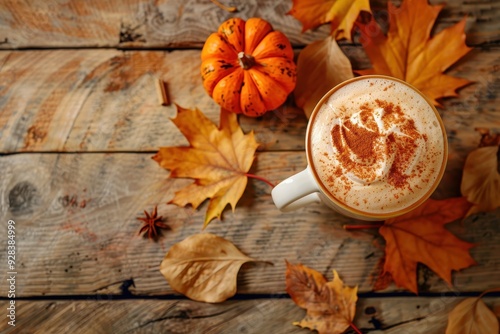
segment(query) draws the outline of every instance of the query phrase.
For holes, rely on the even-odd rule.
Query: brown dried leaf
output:
[[[160,266],[160,270],[173,289],[193,300],[212,303],[222,302],[236,293],[238,271],[243,264],[255,260],[241,253],[232,243],[225,239],[209,233],[192,235],[191,236],[172,246],[166,255]]]
[[[323,40],[314,42],[308,45],[300,52],[297,62],[297,83],[294,92],[295,99],[297,106],[303,109],[307,117],[311,116],[312,111],[323,95],[338,84],[353,77],[351,64],[349,60],[340,48],[333,37],[329,36]]]
[[[482,294],[479,298],[468,298],[459,303],[449,314],[448,323],[446,330],[446,334],[471,334],[494,333],[499,333],[499,322],[495,315],[486,305],[481,299]]]
[[[495,210],[496,208],[500,207],[500,175],[498,171],[498,154],[499,146],[487,146],[473,150],[468,156],[465,163],[461,185],[461,192],[473,206],[468,212],[467,216],[475,213]]]
[[[344,332],[348,327],[353,326],[352,322],[355,315],[357,296],[357,287],[352,288],[344,285],[344,284],[334,269],[334,279],[329,283],[322,274],[301,264],[293,265],[287,262],[286,281],[286,290],[292,299],[298,306],[307,310],[307,314],[305,318],[299,322],[294,322],[294,325],[318,331],[319,334],[339,334]]]

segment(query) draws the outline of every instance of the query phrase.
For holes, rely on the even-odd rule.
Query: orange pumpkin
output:
[[[295,88],[296,78],[296,66],[293,60],[293,50],[287,37],[279,31],[274,31],[269,23],[259,18],[251,18],[245,21],[239,18],[233,18],[222,23],[217,32],[210,35],[206,41],[202,50],[201,57],[202,61],[201,70],[204,88],[220,106],[229,111],[255,117],[263,114],[267,111],[275,109],[284,103],[289,93]]]

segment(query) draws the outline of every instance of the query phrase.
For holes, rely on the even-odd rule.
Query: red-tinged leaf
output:
[[[343,333],[349,326],[354,326],[352,323],[355,313],[357,297],[357,287],[352,288],[344,285],[344,284],[334,269],[334,279],[329,283],[322,274],[301,264],[293,265],[287,262],[286,281],[286,290],[293,300],[298,306],[307,310],[307,315],[302,321],[293,323],[296,325],[318,331],[319,334],[338,334]]]
[[[464,197],[441,200],[434,200],[430,199],[414,210],[402,216],[387,220],[379,231],[386,241],[386,259],[383,271],[390,273],[396,285],[417,293],[417,263],[423,263],[444,280],[451,285],[451,271],[460,270],[476,264],[469,251],[474,245],[459,239],[445,228],[445,225],[465,216],[471,205]]]

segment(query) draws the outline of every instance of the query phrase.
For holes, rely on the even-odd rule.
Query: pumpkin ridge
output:
[[[225,109],[230,110],[236,113],[242,113],[240,106],[241,92],[244,74],[244,70],[239,66],[235,66],[235,70],[230,74],[220,79],[215,86],[213,92],[213,97],[216,102]]]
[[[207,59],[202,62],[201,67],[202,79],[203,85],[206,91],[211,95],[215,87],[221,79],[227,76],[232,74],[239,68],[239,64],[232,64],[224,59],[212,57]]]
[[[237,53],[234,49],[233,45],[222,35],[218,33],[212,33],[207,39],[201,53],[201,57],[202,61],[207,60],[211,58],[221,59],[222,58],[228,60],[234,59],[236,57]]]
[[[275,86],[279,86],[281,88],[285,91],[288,91],[286,87],[280,82],[272,77],[267,73],[262,71],[258,71],[262,74],[266,76],[268,80],[272,81]],[[264,66],[259,64],[258,64],[258,66]],[[258,68],[255,68],[255,70],[258,70]],[[253,78],[252,79],[253,81]]]
[[[282,85],[283,88],[289,93],[293,91],[295,87],[296,79],[296,67],[295,63],[291,60],[279,57],[267,57],[269,58],[264,58],[257,62],[255,68],[262,72]]]
[[[264,104],[268,110],[272,110],[276,108],[285,101],[288,94],[287,90],[280,84],[266,73],[253,68],[253,69],[248,70],[249,74],[259,93]],[[285,98],[281,99],[277,99],[282,102],[280,103],[274,102],[276,101],[268,98],[272,95],[273,96],[281,96]],[[268,81],[274,84],[263,86],[266,81],[260,80],[260,76],[264,76]]]
[[[245,46],[244,50],[246,54],[253,54],[255,49],[262,41],[265,37],[267,35],[273,31],[272,26],[266,21],[260,18],[251,18],[246,21],[245,28]]]
[[[224,40],[225,44],[226,42],[227,44],[232,50],[233,52],[234,50],[235,54],[237,54],[241,51],[238,51],[235,47],[226,37],[226,36],[221,34],[220,36],[222,40]]]
[[[278,57],[287,58],[291,60],[293,59],[293,50],[289,41],[283,33],[279,31],[272,31],[264,37],[260,43],[256,46],[252,54],[254,58],[258,59],[262,59],[272,57]]]
[[[219,35],[229,44],[237,55],[240,51],[245,51],[245,42],[244,38],[245,34],[245,21],[240,18],[232,18],[222,23],[218,30]]]
[[[241,108],[243,112],[248,115],[257,116],[262,114],[266,107],[261,94],[254,81],[248,69],[242,73],[244,73],[244,84],[242,88],[242,92],[240,100]]]

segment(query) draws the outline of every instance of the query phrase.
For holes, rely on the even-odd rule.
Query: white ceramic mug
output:
[[[329,91],[318,103],[314,109],[309,120],[306,137],[306,151],[308,166],[302,171],[288,178],[277,185],[272,191],[272,198],[277,208],[284,212],[298,209],[311,204],[320,202],[328,206],[334,210],[346,216],[358,219],[372,221],[383,220],[401,215],[414,209],[425,201],[432,193],[436,188],[443,176],[446,165],[448,148],[445,129],[441,119],[437,111],[431,102],[421,93],[415,88],[401,80],[379,75],[363,76],[348,80],[338,85]],[[414,92],[418,93],[418,98],[423,99],[420,103],[427,109],[426,102],[430,111],[431,115],[434,111],[436,129],[434,133],[439,133],[442,138],[442,160],[436,160],[436,164],[440,164],[439,169],[435,174],[435,180],[430,184],[425,186],[430,188],[418,198],[413,204],[393,210],[389,212],[379,212],[375,213],[363,211],[350,206],[335,197],[322,182],[315,169],[312,156],[318,152],[312,152],[311,146],[312,128],[321,107],[326,103],[330,103],[329,98],[341,88],[346,89],[353,83],[362,80],[369,80],[371,79],[384,79],[392,82],[396,85],[403,85],[410,88],[412,93]],[[374,87],[375,89],[383,89],[380,87]]]

